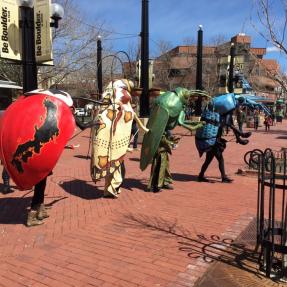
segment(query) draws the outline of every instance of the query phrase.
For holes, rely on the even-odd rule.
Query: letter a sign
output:
[[[13,60],[21,60],[20,48],[19,31],[19,8],[15,0],[1,0],[0,5],[1,14],[0,37],[0,54],[1,58],[5,58]]]
[[[36,59],[37,63],[41,63],[46,62],[52,60],[52,32],[50,26],[50,12],[51,0],[35,0],[34,12],[35,32],[35,47]]]

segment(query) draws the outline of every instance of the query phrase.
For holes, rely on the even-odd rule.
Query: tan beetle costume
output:
[[[140,127],[148,131],[142,124],[134,112],[131,105],[131,90],[134,86],[130,80],[125,79],[110,81],[103,94],[103,99],[108,102],[107,106],[99,113],[98,118],[101,126],[92,129],[92,147],[91,170],[91,175],[93,180],[96,181],[105,176],[105,184],[104,197],[117,197],[120,192],[120,187],[123,180],[121,172],[121,164],[123,161],[129,145],[131,133],[132,122],[134,118],[138,121]]]

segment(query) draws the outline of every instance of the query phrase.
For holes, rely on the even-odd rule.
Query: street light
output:
[[[63,7],[60,4],[54,3],[52,4],[51,5],[51,18],[54,22],[51,23],[50,26],[56,28],[58,28],[58,21],[62,19],[64,15],[64,11]]]

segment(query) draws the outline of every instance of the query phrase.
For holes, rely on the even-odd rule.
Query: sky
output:
[[[196,40],[197,36],[198,25],[203,25],[204,39],[204,44],[207,45],[215,38],[219,35],[225,35],[227,42],[233,36],[239,33],[244,33],[252,37],[252,47],[260,47],[267,48],[268,52],[264,58],[275,58],[280,64],[283,70],[287,72],[287,55],[283,55],[278,51],[257,32],[254,26],[260,31],[263,31],[256,14],[256,8],[253,0],[149,0],[149,22],[150,44],[150,57],[158,55],[160,41],[169,42],[172,48],[186,43],[186,39],[192,39]],[[103,48],[111,44],[115,51],[123,50],[127,51],[130,46],[136,46],[140,39],[138,36],[141,29],[141,10],[142,0],[81,0],[78,4],[84,16],[84,22],[91,24],[101,24],[103,28],[116,33],[108,37],[115,40],[110,40],[103,38]],[[276,22],[282,25],[284,16],[283,14],[284,10],[280,5],[281,0],[269,0],[274,3],[272,10],[273,14],[276,15]]]

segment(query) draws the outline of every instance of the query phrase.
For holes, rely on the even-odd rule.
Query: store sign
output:
[[[19,8],[15,0],[0,0],[1,17],[0,38],[0,54],[1,58],[9,59],[14,60],[21,60],[20,49],[20,43],[19,20]]]
[[[35,0],[34,12],[35,32],[35,44],[36,62],[41,63],[46,62],[52,60],[52,32],[50,26],[50,12],[51,0]]]
[[[239,72],[243,72],[244,68],[244,56],[235,56],[234,61],[234,70]]]

